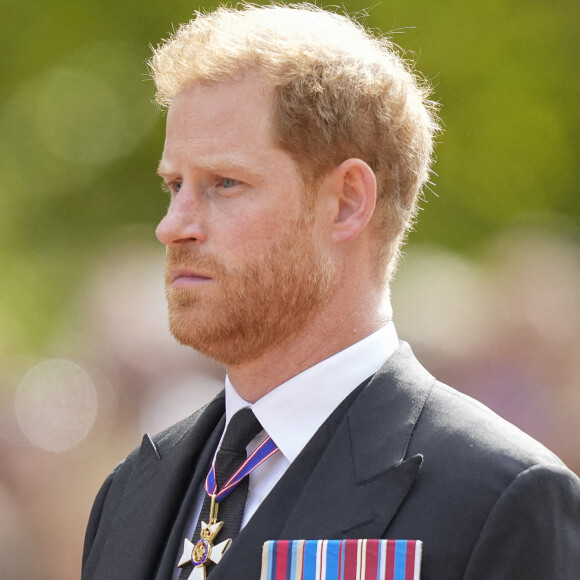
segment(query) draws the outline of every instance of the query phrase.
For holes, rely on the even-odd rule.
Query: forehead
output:
[[[174,141],[195,142],[200,139],[206,147],[215,141],[221,146],[227,144],[234,145],[253,144],[272,145],[270,137],[270,121],[273,90],[258,75],[241,79],[231,80],[205,85],[195,84],[178,93],[170,105],[167,118],[167,139],[170,143]]]

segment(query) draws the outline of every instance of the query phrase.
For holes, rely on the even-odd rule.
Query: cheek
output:
[[[273,210],[257,212],[243,211],[231,216],[221,218],[219,224],[220,235],[217,243],[223,247],[225,243],[232,252],[242,255],[247,259],[256,254],[263,254],[266,248],[276,243],[289,234],[296,220],[292,218],[293,214],[290,208],[274,208]]]

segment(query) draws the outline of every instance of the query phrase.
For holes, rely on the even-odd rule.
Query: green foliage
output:
[[[171,3],[55,0],[49,2],[0,0],[3,16],[0,20],[0,173],[0,352],[41,351],[50,342],[54,328],[67,318],[71,299],[99,250],[121,226],[140,225],[139,231],[152,231],[166,204],[154,171],[163,143],[163,118],[152,105],[153,89],[145,64],[150,48],[199,8],[211,9],[216,3],[197,5],[178,0]],[[369,26],[388,33],[433,84],[445,129],[438,146],[434,183],[425,193],[424,210],[411,242],[432,243],[467,252],[475,250],[486,238],[514,222],[561,214],[575,221],[580,217],[579,174],[577,165],[580,89],[578,78],[578,3],[574,0],[559,0],[549,3],[532,0],[491,0],[482,4],[455,0],[395,0],[375,5],[362,20]],[[362,11],[368,6],[358,1],[345,3],[350,12]]]

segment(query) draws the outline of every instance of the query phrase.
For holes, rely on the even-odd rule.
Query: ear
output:
[[[333,230],[333,236],[336,242],[342,243],[347,242],[354,238],[365,228],[372,216],[376,205],[376,181],[375,174],[367,163],[357,158],[352,158],[344,161],[331,172],[331,178],[335,200],[335,212]]]

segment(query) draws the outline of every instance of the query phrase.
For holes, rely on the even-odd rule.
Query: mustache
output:
[[[180,268],[189,269],[203,273],[215,278],[226,274],[226,269],[222,263],[216,257],[209,255],[202,255],[197,252],[184,248],[177,248],[169,247],[166,252],[165,267],[165,271],[167,275],[172,269]]]

